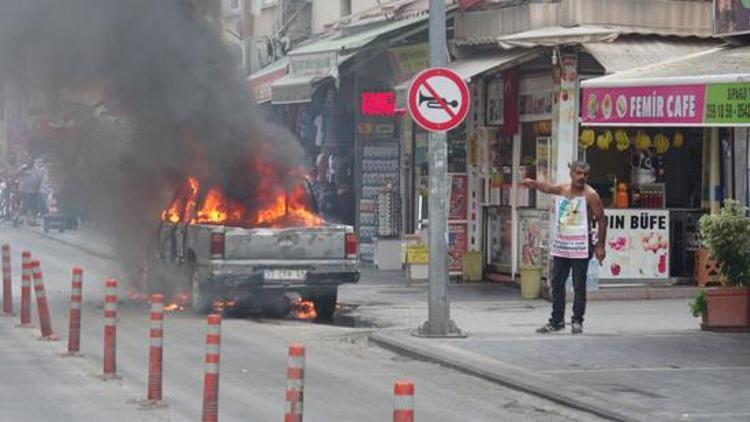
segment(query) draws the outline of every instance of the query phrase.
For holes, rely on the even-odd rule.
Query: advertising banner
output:
[[[467,227],[467,223],[449,223],[448,228],[448,266],[450,272],[462,272],[462,261],[464,252],[466,252],[468,246]]]
[[[583,88],[583,103],[581,107],[582,124],[619,126],[634,125],[706,126],[719,125],[750,125],[750,83],[743,82],[725,83],[652,86],[635,86],[588,88]]]
[[[467,176],[455,174],[451,176],[451,180],[449,198],[449,207],[448,220],[467,220],[467,213],[468,191]]]
[[[670,248],[669,237],[669,210],[621,209],[606,209],[605,213],[608,224],[606,244],[606,257],[601,266],[600,279],[669,279],[669,254]]]

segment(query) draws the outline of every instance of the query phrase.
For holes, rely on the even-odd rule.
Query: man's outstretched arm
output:
[[[561,195],[563,190],[563,185],[552,185],[542,181],[538,181],[530,178],[525,178],[522,183],[525,186],[530,189],[535,189],[547,194]]]

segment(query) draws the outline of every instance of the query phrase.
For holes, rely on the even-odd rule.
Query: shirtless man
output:
[[[553,256],[553,267],[551,280],[553,303],[551,317],[547,324],[537,330],[538,333],[545,333],[556,332],[564,329],[565,297],[565,282],[571,270],[574,288],[574,300],[571,333],[580,335],[583,331],[583,320],[586,304],[586,280],[589,260],[592,256],[592,251],[601,264],[605,257],[605,247],[607,224],[601,199],[597,193],[587,182],[589,176],[590,166],[585,161],[576,161],[570,165],[570,183],[554,185],[526,178],[523,183],[527,188],[536,189],[544,193],[561,196],[571,199],[578,197],[584,197],[588,216],[589,232],[593,221],[597,222],[597,243],[593,246],[589,235],[588,257],[580,259],[557,256]]]

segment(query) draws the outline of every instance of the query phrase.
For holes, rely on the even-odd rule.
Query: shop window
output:
[[[551,129],[551,120],[540,120],[542,121],[528,122],[522,124],[521,149],[519,176],[522,179],[527,177],[535,179],[539,177],[549,182],[549,163],[550,157],[549,153]],[[533,190],[520,189],[519,193],[518,206],[523,207],[534,207],[541,206],[546,207],[547,203],[547,198],[545,195],[543,203],[538,204],[539,200],[542,199],[542,195]]]
[[[581,128],[581,141],[585,138],[584,130],[594,131],[593,143],[581,144],[583,155],[591,167],[589,183],[600,195],[606,207],[616,207],[615,198],[616,186],[620,185],[627,188],[627,208],[670,208],[697,209],[701,207],[704,134],[703,129],[695,128]]]

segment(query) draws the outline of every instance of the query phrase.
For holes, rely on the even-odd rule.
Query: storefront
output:
[[[669,283],[677,279],[693,277],[695,254],[699,246],[697,238],[697,219],[705,212],[717,210],[724,199],[735,198],[747,205],[747,127],[750,123],[750,75],[743,67],[750,56],[750,47],[725,47],[710,50],[659,66],[646,67],[582,82],[581,121],[584,127],[580,132],[579,147],[592,168],[590,182],[603,198],[608,219],[607,256],[600,273],[602,280],[617,282],[637,280]]]

